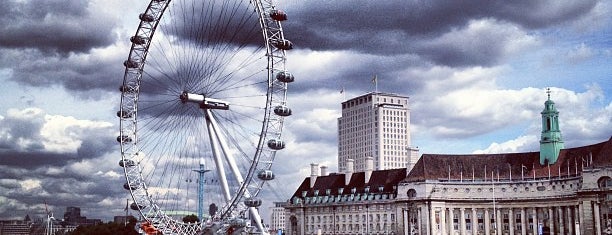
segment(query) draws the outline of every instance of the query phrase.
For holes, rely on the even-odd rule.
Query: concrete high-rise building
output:
[[[342,115],[338,120],[338,171],[342,173],[347,172],[362,172],[366,170],[366,157],[373,157],[374,170],[380,170],[402,168],[411,169],[418,159],[418,149],[411,147],[410,130],[410,113],[408,101],[408,97],[395,94],[372,92],[348,100],[342,103]],[[355,169],[348,169],[349,161],[353,163]]]
[[[279,230],[285,231],[285,210],[284,206],[288,203],[286,202],[275,202],[274,207],[270,207],[271,211],[270,232],[276,233]]]

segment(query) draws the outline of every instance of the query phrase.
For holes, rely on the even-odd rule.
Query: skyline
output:
[[[285,200],[309,172],[309,162],[328,166],[331,172],[337,171],[337,119],[340,115],[342,101],[375,90],[371,77],[377,76],[379,91],[410,96],[412,143],[422,153],[483,153],[539,151],[540,113],[546,100],[546,88],[551,87],[551,97],[560,112],[560,124],[566,148],[593,144],[609,139],[612,133],[612,3],[604,1],[547,1],[543,2],[441,1],[315,1],[278,1],[277,6],[288,13],[289,19],[283,25],[285,37],[294,43],[295,49],[288,52],[288,68],[296,77],[296,82],[289,85],[289,104],[294,114],[287,118],[284,135],[288,148],[279,152],[272,168],[277,174],[275,182],[268,188],[270,200]],[[117,89],[121,82],[130,42],[138,23],[138,14],[146,8],[146,2],[128,3],[117,0],[88,0],[70,2],[33,0],[27,1],[10,0],[0,12],[0,73],[2,98],[0,102],[0,218],[10,218],[12,213],[43,214],[45,199],[52,209],[60,211],[67,206],[80,206],[87,216],[106,219],[122,214],[128,194],[122,187],[124,181],[121,169],[117,164],[120,154],[116,138],[119,122],[115,115],[119,105],[120,94]],[[293,165],[295,159],[303,159],[302,164]]]

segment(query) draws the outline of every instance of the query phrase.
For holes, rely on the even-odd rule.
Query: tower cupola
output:
[[[549,164],[553,164],[557,161],[560,150],[564,148],[564,144],[559,126],[559,113],[556,108],[554,102],[550,98],[550,88],[547,88],[547,94],[548,98],[543,105],[545,105],[544,109],[541,113],[542,119],[542,128],[540,144],[540,164],[544,165]]]

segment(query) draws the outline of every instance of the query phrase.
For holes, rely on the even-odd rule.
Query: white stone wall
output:
[[[416,199],[464,199],[469,200],[488,199],[492,199],[494,194],[496,198],[508,200],[509,199],[515,200],[536,199],[540,199],[549,197],[554,198],[575,195],[577,190],[581,189],[581,180],[579,177],[555,178],[539,180],[511,181],[486,181],[473,181],[466,180],[462,182],[456,181],[434,181],[399,184],[398,199],[408,199],[407,193],[410,188],[416,190]]]

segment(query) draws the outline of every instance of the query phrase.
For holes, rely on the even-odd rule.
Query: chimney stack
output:
[[[319,174],[319,168],[317,163],[310,163],[311,167],[310,184],[310,188],[313,188],[315,184],[317,177]]]
[[[366,167],[365,172],[365,184],[368,184],[373,170],[374,169],[373,162],[373,158],[371,157],[366,157],[365,160]]]
[[[326,176],[328,175],[327,168],[329,167],[325,166],[321,166],[320,169],[320,176]]]
[[[354,160],[352,159],[347,159],[345,174],[345,184],[348,185],[352,176],[352,175],[354,171]]]

